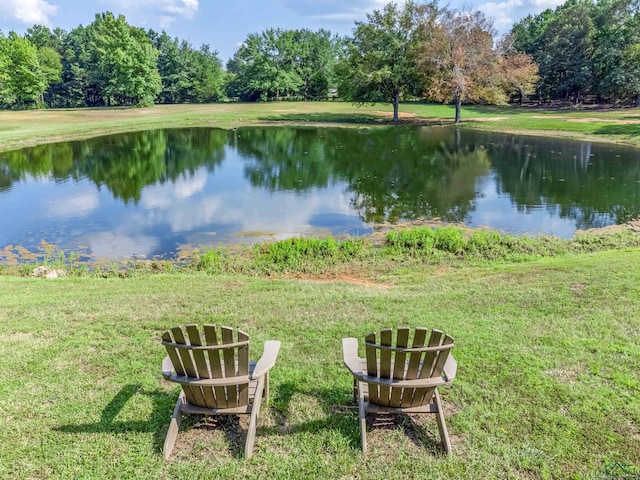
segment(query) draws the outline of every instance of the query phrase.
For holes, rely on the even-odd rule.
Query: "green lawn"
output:
[[[616,461],[638,471],[640,460],[640,253],[636,240],[622,236],[607,243],[571,245],[545,238],[528,254],[529,241],[511,241],[524,251],[490,260],[403,254],[369,255],[333,267],[316,258],[294,275],[282,272],[290,267],[272,264],[267,252],[254,263],[239,256],[227,260],[214,251],[200,257],[201,266],[214,274],[153,263],[130,272],[108,267],[52,281],[18,276],[28,267],[0,267],[0,439],[0,478],[454,478],[602,478]],[[247,463],[242,457],[246,420],[185,420],[171,462],[162,461],[162,445],[178,390],[160,379],[161,332],[173,325],[208,322],[240,327],[253,337],[253,359],[258,359],[264,339],[282,340],[281,354],[272,375],[272,396],[262,413],[254,457]],[[360,454],[357,409],[351,400],[351,379],[341,360],[341,338],[399,325],[439,328],[455,337],[458,378],[442,393],[455,455],[448,459],[440,450],[435,419],[428,417],[370,424],[368,456]],[[124,131],[195,125],[224,127],[270,123],[343,124],[389,122],[391,109],[384,104],[356,108],[348,103],[282,103],[156,106],[148,109],[97,109],[0,112],[0,150]],[[500,107],[463,108],[465,127],[640,144],[640,115],[637,110],[553,111]],[[402,104],[403,121],[423,125],[450,125],[454,110],[448,106]],[[174,273],[149,273],[165,269]]]
[[[386,104],[365,105],[361,107],[341,102],[273,102],[244,104],[234,103],[198,105],[160,105],[149,108],[98,108],[0,112],[0,151],[70,139],[79,139],[104,134],[156,128],[191,126],[210,126],[229,128],[245,125],[267,124],[280,122],[310,124],[371,124],[388,123],[391,119],[391,107]],[[567,110],[549,110],[530,108],[483,106],[467,106],[462,109],[463,127],[517,133],[559,136],[640,145],[640,113],[639,109]],[[401,105],[401,121],[421,125],[448,125],[453,123],[454,111],[453,106],[410,103]]]
[[[200,274],[140,274],[125,278],[72,277],[50,280],[0,275],[0,440],[0,478],[583,478],[600,474],[616,460],[639,468],[640,462],[640,248],[577,255],[573,254],[518,263],[506,262],[480,263],[389,260],[372,269],[353,269],[331,281]],[[192,322],[209,322],[241,327],[253,337],[253,359],[259,357],[264,339],[282,340],[281,354],[272,373],[272,395],[261,416],[254,458],[246,463],[242,457],[245,420],[185,420],[171,461],[164,463],[160,452],[178,390],[161,380],[160,365],[164,352],[159,337],[164,328]],[[365,459],[360,452],[356,405],[351,402],[351,378],[341,363],[341,337],[362,335],[382,327],[400,325],[439,328],[454,336],[459,367],[456,381],[442,392],[455,455],[447,459],[439,448],[435,419],[429,417],[370,425],[370,449]]]

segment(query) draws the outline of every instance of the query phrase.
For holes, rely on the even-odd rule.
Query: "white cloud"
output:
[[[128,17],[132,17],[138,23],[157,25],[161,28],[168,28],[178,18],[193,19],[199,9],[199,0],[102,0],[103,3],[123,14]]]
[[[51,22],[50,17],[56,15],[58,7],[44,0],[2,0],[0,3],[0,14],[5,14],[27,25],[40,24],[50,26]]]
[[[494,25],[500,33],[505,33],[510,30],[513,24],[529,14],[537,14],[548,8],[555,8],[566,0],[507,0],[502,2],[487,2],[479,5],[475,8],[481,11],[489,17],[494,19]]]
[[[48,216],[67,218],[86,216],[99,207],[99,198],[96,190],[89,190],[87,191],[57,199],[47,205]]]
[[[145,188],[142,193],[142,203],[146,209],[161,208],[167,208],[181,200],[187,199],[202,191],[206,185],[208,177],[208,171],[204,168],[199,168],[191,177],[184,176],[178,179],[169,186],[165,185],[156,184]]]
[[[364,19],[367,13],[371,13],[375,9],[381,9],[384,5],[388,3],[388,0],[353,0],[346,2],[343,0],[281,0],[283,5],[300,15],[316,20],[320,20],[340,22],[351,22]]]
[[[144,235],[129,235],[123,232],[115,231],[108,231],[104,232],[92,233],[81,240],[89,246],[92,255],[97,259],[115,259],[134,256],[148,258],[157,247],[159,243],[157,239]]]

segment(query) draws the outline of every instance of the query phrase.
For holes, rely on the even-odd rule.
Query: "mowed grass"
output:
[[[522,263],[469,264],[458,262],[431,264],[398,260],[378,265],[376,278],[337,277],[346,281],[315,281],[233,275],[179,274],[138,275],[126,278],[71,277],[54,280],[0,276],[0,447],[0,478],[494,478],[596,478],[615,462],[640,467],[640,248],[538,259]],[[252,359],[260,356],[264,339],[280,339],[283,347],[272,375],[271,401],[262,410],[254,456],[248,463],[241,457],[247,421],[186,419],[171,460],[164,463],[160,453],[178,389],[160,379],[160,363],[165,354],[160,342],[161,331],[178,324],[208,322],[240,327],[252,336]],[[459,373],[454,383],[441,391],[455,454],[448,459],[440,449],[435,420],[428,416],[369,423],[370,448],[366,457],[360,453],[357,409],[351,398],[352,381],[341,361],[341,338],[399,325],[439,328],[455,337]]]
[[[391,122],[391,109],[389,104],[364,105],[359,107],[343,102],[274,102],[245,104],[233,103],[198,105],[159,105],[148,108],[98,108],[0,112],[0,151],[65,140],[80,139],[98,135],[148,129],[193,126],[213,126],[223,128],[232,128],[240,126],[279,123],[310,124],[378,124]],[[640,111],[636,109],[569,110],[484,106],[467,106],[462,109],[463,127],[477,128],[514,133],[561,136],[571,138],[597,140],[640,145]],[[409,103],[400,106],[401,122],[422,125],[453,125],[454,107],[447,105]]]

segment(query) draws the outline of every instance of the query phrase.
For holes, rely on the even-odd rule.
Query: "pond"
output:
[[[0,154],[0,254],[20,250],[36,251],[48,244],[96,258],[172,257],[188,246],[201,248],[253,243],[301,235],[367,235],[376,224],[422,219],[437,219],[474,226],[487,226],[511,233],[544,234],[571,237],[577,229],[602,227],[635,219],[640,215],[640,150],[624,146],[511,135],[452,128],[394,126],[367,128],[248,127],[231,130],[204,128],[154,130],[39,146]]]

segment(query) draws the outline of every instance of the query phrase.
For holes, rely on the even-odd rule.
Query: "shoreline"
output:
[[[66,141],[79,141],[96,137],[130,132],[169,128],[209,127],[227,130],[245,126],[264,126],[283,125],[312,127],[369,128],[403,125],[428,127],[455,126],[452,118],[443,116],[448,106],[404,104],[406,112],[397,125],[389,121],[387,113],[380,110],[381,104],[358,107],[340,102],[281,102],[280,104],[270,103],[243,104],[159,105],[146,108],[107,108],[60,109],[0,112],[0,152]],[[635,112],[628,109],[608,111],[601,118],[594,118],[592,111],[529,110],[509,106],[512,118],[498,115],[495,107],[470,107],[459,127],[507,134],[540,137],[556,137],[571,140],[624,145],[640,148],[640,121],[627,120],[627,116],[636,118]],[[624,130],[619,134],[596,134],[583,131],[585,127]],[[518,125],[534,121],[536,127],[528,128]],[[561,122],[563,128],[553,128],[548,122]],[[539,113],[550,112],[546,116]]]

